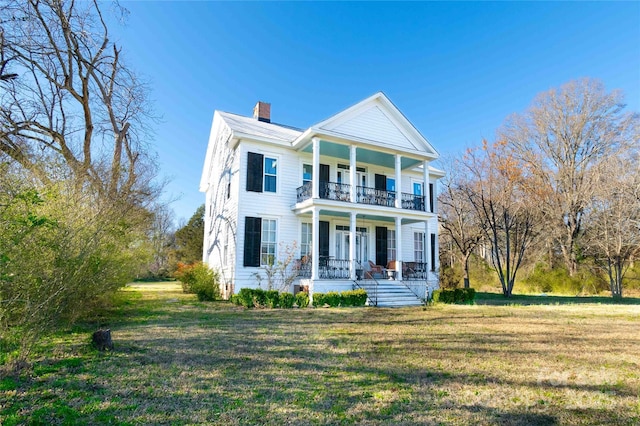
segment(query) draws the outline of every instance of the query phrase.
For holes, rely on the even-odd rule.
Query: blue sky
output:
[[[214,109],[250,116],[256,100],[271,102],[272,122],[306,128],[381,90],[385,93],[441,154],[456,154],[486,138],[491,139],[508,114],[524,111],[537,94],[582,76],[602,79],[608,90],[617,89],[624,91],[629,110],[640,111],[640,2],[469,2],[355,2],[351,3],[331,2],[176,2],[123,1],[130,14],[125,27],[111,27],[115,40],[124,46],[127,63],[150,82],[156,113],[162,117],[153,140],[162,174],[171,179],[166,198],[179,198],[171,204],[177,218],[187,220],[205,199],[198,189]]]

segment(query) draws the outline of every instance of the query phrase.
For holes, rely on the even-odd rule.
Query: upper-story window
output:
[[[247,169],[247,181],[246,190],[253,192],[270,192],[275,193],[277,189],[277,159],[272,157],[267,157],[262,154],[248,152]]]
[[[277,160],[273,158],[265,157],[264,160],[264,188],[265,192],[276,192],[277,174]]]
[[[313,169],[312,165],[308,164],[303,164],[303,185],[311,182],[312,181],[313,173]]]

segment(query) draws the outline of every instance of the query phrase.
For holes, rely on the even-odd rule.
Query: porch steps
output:
[[[377,307],[383,307],[421,306],[423,303],[413,292],[403,285],[393,280],[379,280],[376,290],[376,282],[373,280],[360,280],[357,285],[366,290],[369,297],[370,304],[374,305],[373,299],[377,296]]]

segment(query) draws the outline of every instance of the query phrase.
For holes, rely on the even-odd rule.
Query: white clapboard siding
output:
[[[326,129],[345,135],[384,143],[399,148],[417,150],[422,148],[413,143],[393,120],[387,115],[382,110],[379,106],[375,105],[344,122]]]

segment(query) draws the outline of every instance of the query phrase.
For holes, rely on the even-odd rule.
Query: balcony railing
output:
[[[356,202],[360,204],[364,204],[391,207],[395,207],[397,192],[384,190],[360,186],[356,186]],[[319,189],[319,198],[347,202],[351,201],[350,193],[351,185],[332,182],[321,182]],[[411,210],[426,211],[425,197],[408,193],[401,193],[401,208]],[[297,189],[297,202],[302,202],[312,197],[312,182],[307,182]]]
[[[383,190],[367,187],[358,186],[356,192],[356,203],[393,207],[395,207],[396,192],[394,192]]]
[[[424,196],[407,193],[402,193],[401,205],[403,209],[425,211],[425,198]]]

